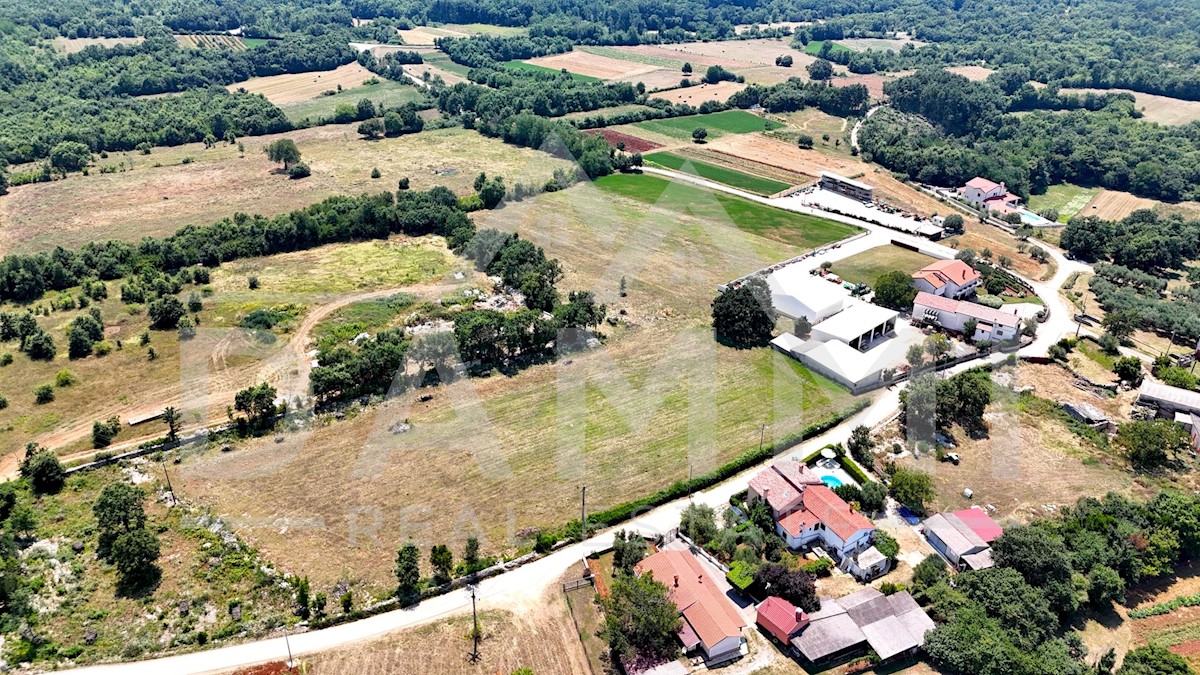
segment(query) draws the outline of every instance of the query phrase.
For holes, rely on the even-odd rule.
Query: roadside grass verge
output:
[[[770,195],[789,188],[789,184],[727,168],[667,152],[657,152],[644,157],[645,160],[664,168],[676,170],[727,185],[763,195]]]
[[[598,188],[666,209],[690,213],[698,217],[730,222],[743,231],[803,248],[814,248],[848,237],[858,230],[851,226],[816,217],[784,210],[698,187],[653,176],[630,174],[615,174],[598,179],[594,183]]]

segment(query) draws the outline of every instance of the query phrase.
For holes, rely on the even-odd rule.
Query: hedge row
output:
[[[854,405],[819,422],[809,425],[799,432],[788,435],[778,442],[748,451],[719,468],[686,481],[678,481],[652,495],[631,501],[588,516],[589,527],[608,527],[632,518],[635,514],[661,505],[715,485],[804,441],[824,433],[865,409],[870,404],[865,400],[859,400]],[[579,529],[578,519],[564,527],[563,531]]]
[[[840,455],[838,459],[843,469],[861,485],[864,485],[872,480],[859,466],[856,462],[844,455]]]

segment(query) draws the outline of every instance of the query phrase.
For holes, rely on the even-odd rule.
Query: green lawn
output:
[[[805,53],[815,56],[819,56],[825,41],[819,41],[815,40],[809,42],[804,49]],[[843,52],[851,52],[852,50],[842,45],[835,42],[829,41],[830,45],[830,53]]]
[[[594,184],[599,188],[671,211],[688,212],[698,217],[730,222],[743,231],[804,248],[815,248],[847,237],[856,232],[857,228],[825,219],[784,210],[691,185],[654,176],[631,174],[616,174],[597,179]]]
[[[380,79],[379,84],[373,84],[347,89],[330,96],[321,96],[305,101],[281,105],[281,109],[292,123],[299,123],[307,118],[314,122],[323,117],[332,117],[336,108],[340,104],[356,105],[359,100],[364,98],[369,99],[378,106],[383,105],[391,109],[407,103],[427,104],[431,102],[423,89],[415,85]]]
[[[272,40],[265,38],[249,38],[243,37],[242,42],[248,47],[256,47],[270,43]]]
[[[923,254],[896,246],[888,245],[871,249],[836,262],[831,270],[845,280],[854,283],[874,285],[880,276],[889,271],[900,271],[906,274],[910,274],[933,262],[934,258]]]
[[[1078,214],[1095,195],[1100,192],[1100,188],[1087,188],[1070,184],[1061,184],[1048,187],[1046,193],[1041,195],[1032,195],[1027,202],[1030,210],[1040,213],[1050,209],[1059,212],[1059,222],[1066,222],[1072,217]]]
[[[667,152],[657,152],[646,156],[644,160],[666,168],[676,170],[727,185],[764,195],[771,195],[791,187],[789,184],[700,161]]]
[[[560,70],[546,67],[517,60],[504,62],[506,68],[514,70],[527,72],[561,74]],[[568,73],[572,79],[583,82],[602,82],[600,78],[573,73]]]
[[[695,128],[703,128],[707,130],[710,138],[715,138],[727,133],[740,134],[781,128],[782,124],[772,120],[767,120],[747,112],[739,110],[731,110],[722,112],[640,122],[634,126],[653,132],[680,139],[690,139]]]

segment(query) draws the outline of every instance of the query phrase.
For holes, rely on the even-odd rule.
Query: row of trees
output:
[[[771,112],[787,112],[801,110],[807,107],[815,107],[827,113],[838,116],[863,115],[869,107],[870,94],[864,85],[859,84],[837,87],[832,86],[825,82],[807,82],[797,78],[791,78],[784,82],[769,86],[751,85],[732,95],[728,100],[729,105],[740,108],[748,108],[758,105]]]

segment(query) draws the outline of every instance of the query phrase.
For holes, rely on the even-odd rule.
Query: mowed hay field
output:
[[[208,224],[240,212],[274,215],[301,208],[331,196],[395,190],[399,178],[409,176],[413,190],[443,185],[462,194],[473,191],[473,181],[479,172],[503,176],[509,185],[518,182],[541,184],[552,177],[555,168],[570,168],[573,164],[533,150],[513,147],[464,129],[443,129],[375,141],[363,140],[353,124],[323,126],[276,135],[244,138],[245,158],[240,158],[236,146],[223,143],[207,150],[200,144],[155,149],[150,156],[110,154],[109,163],[132,162],[134,169],[111,174],[73,175],[66,180],[19,186],[0,199],[0,253],[49,249],[57,245],[75,247],[98,239],[119,238],[135,241],[143,236],[164,236],[187,224]],[[293,138],[314,175],[302,180],[290,180],[263,154],[263,148],[277,138]],[[370,179],[372,168],[380,168],[382,179]],[[189,156],[192,163],[180,163]]]
[[[336,94],[328,96],[319,95],[311,99],[279,106],[291,122],[297,123],[306,120],[315,121],[323,117],[332,117],[338,105],[345,104],[353,106],[361,99],[370,99],[378,109],[381,105],[392,109],[411,102],[420,105],[431,105],[430,100],[424,88],[407,82],[396,82],[378,78],[376,83],[348,88]]]
[[[526,63],[557,71],[563,69],[574,74],[600,79],[613,79],[632,78],[644,73],[656,70],[655,66],[641,64],[580,51],[572,51],[559,54],[528,59]]]
[[[1194,121],[1200,120],[1200,102],[1183,100],[1164,96],[1143,93],[1122,89],[1069,88],[1060,90],[1063,94],[1074,93],[1080,94],[1091,93],[1103,94],[1108,93],[1127,93],[1133,95],[1135,99],[1135,106],[1144,113],[1144,120],[1164,125],[1184,125]]]
[[[1106,220],[1120,220],[1137,210],[1155,208],[1160,202],[1128,193],[1104,189],[1099,192],[1076,214],[1083,217],[1092,216]]]
[[[377,77],[373,73],[354,61],[330,71],[286,74],[255,78],[226,86],[231,91],[243,89],[251,93],[260,93],[273,103],[280,105],[313,99],[326,91],[336,91],[339,85],[346,89],[363,85],[364,81]]]
[[[654,93],[653,97],[666,100],[676,104],[683,103],[697,107],[704,102],[710,101],[725,102],[734,94],[744,89],[747,85],[743,83],[731,82],[722,82],[717,84],[702,84],[659,91]]]
[[[844,390],[769,349],[735,350],[718,346],[711,334],[710,304],[720,283],[799,253],[802,249],[748,234],[727,221],[656,207],[586,183],[475,215],[479,226],[516,231],[561,261],[565,274],[559,289],[591,289],[623,323],[606,329],[605,346],[512,374],[462,380],[430,390],[431,401],[416,401],[416,391],[306,433],[285,434],[280,444],[267,437],[230,453],[210,452],[179,467],[180,490],[229,518],[270,559],[321,584],[360,578],[382,593],[391,592],[395,551],[410,536],[424,548],[443,541],[459,552],[467,536],[480,533],[486,551],[514,551],[513,537],[523,528],[555,526],[577,515],[579,488],[587,484],[589,509],[601,510],[710,469],[756,446],[764,423],[768,442],[847,407],[853,398]],[[402,435],[388,430],[406,419],[412,428]],[[628,297],[618,296],[621,278],[626,278]],[[331,563],[326,551],[340,550],[339,563]]]

